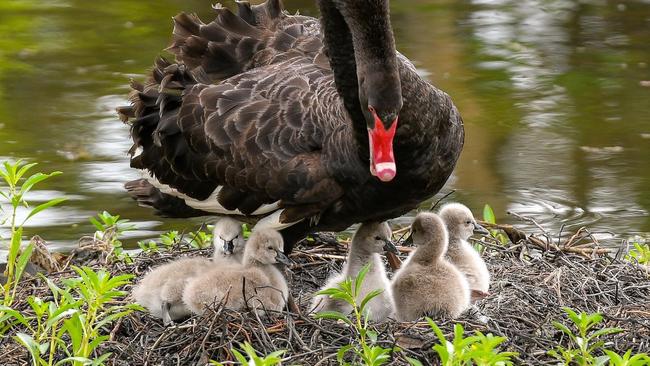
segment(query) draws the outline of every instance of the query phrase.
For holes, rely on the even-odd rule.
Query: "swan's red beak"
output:
[[[384,125],[373,109],[371,112],[374,118],[374,128],[368,128],[370,153],[370,172],[379,179],[384,182],[390,182],[396,175],[396,167],[393,150],[393,140],[397,126],[398,120],[397,116],[388,129],[385,129]]]

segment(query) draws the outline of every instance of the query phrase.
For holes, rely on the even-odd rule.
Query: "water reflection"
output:
[[[567,230],[590,224],[597,231],[614,231],[617,236],[601,236],[611,245],[632,234],[647,236],[650,231],[650,170],[650,116],[647,111],[650,89],[639,82],[650,79],[650,31],[650,2],[637,1],[479,0],[392,0],[392,15],[399,49],[413,60],[421,73],[452,95],[465,117],[467,136],[466,146],[457,169],[445,190],[457,189],[456,198],[467,203],[478,213],[485,202],[495,207],[500,221],[514,221],[505,211],[528,215],[554,232],[564,223]],[[127,167],[128,128],[118,122],[113,109],[124,102],[129,78],[139,79],[170,39],[170,16],[182,10],[197,11],[204,20],[213,14],[204,1],[169,0],[153,2],[110,0],[99,3],[75,0],[26,2],[7,0],[0,4],[3,15],[0,34],[14,36],[0,39],[0,157],[23,157],[40,162],[44,171],[60,170],[65,172],[33,194],[34,203],[61,195],[71,198],[65,205],[35,218],[27,232],[50,239],[56,249],[73,246],[79,236],[94,232],[86,218],[103,209],[130,219],[141,228],[128,243],[170,229],[182,229],[199,221],[158,219],[150,210],[137,207],[124,193],[122,183],[139,175]],[[284,0],[290,9],[316,15],[313,1]],[[397,218],[394,222],[406,226],[409,218]]]

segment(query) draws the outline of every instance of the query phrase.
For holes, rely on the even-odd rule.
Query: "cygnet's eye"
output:
[[[268,246],[267,249],[271,250],[274,248],[272,246]]]
[[[381,237],[379,236],[375,236],[375,238],[373,239],[377,240],[381,240]]]
[[[467,224],[468,224],[468,225],[472,223],[470,220],[468,220],[464,223]]]

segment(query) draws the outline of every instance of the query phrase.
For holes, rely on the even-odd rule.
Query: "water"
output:
[[[554,233],[564,224],[566,232],[588,224],[606,244],[615,245],[632,236],[650,237],[650,89],[644,81],[650,80],[650,1],[470,0],[457,1],[391,0],[391,7],[398,48],[415,62],[421,73],[452,96],[465,119],[466,145],[455,173],[443,192],[457,190],[454,198],[468,204],[478,215],[485,202],[493,206],[499,222],[517,222],[506,214],[507,210],[529,216]],[[28,234],[40,234],[58,250],[70,249],[81,235],[94,232],[87,219],[102,209],[132,220],[140,229],[128,242],[172,229],[193,228],[198,221],[160,219],[128,198],[121,184],[138,175],[128,167],[126,152],[130,145],[127,127],[118,122],[113,108],[124,103],[129,78],[142,79],[145,71],[170,40],[171,16],[181,11],[196,11],[205,21],[211,17],[210,1],[176,0],[137,2],[126,0],[87,1],[77,0],[1,0],[0,13],[0,160],[22,157],[39,163],[42,171],[64,171],[29,197],[32,203],[63,195],[70,199],[62,206],[42,213],[29,223]],[[290,9],[313,15],[317,13],[312,1],[284,0]]]

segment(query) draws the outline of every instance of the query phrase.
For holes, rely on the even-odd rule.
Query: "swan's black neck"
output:
[[[402,104],[401,87],[396,56],[395,45],[389,18],[388,4],[387,0],[318,0],[322,16],[322,26],[327,53],[334,76],[337,89],[352,120],[356,140],[359,146],[359,153],[362,158],[368,158],[368,134],[367,129],[374,119],[367,108],[373,105],[379,116],[391,123],[400,111]]]
[[[321,21],[324,38],[324,43],[329,61],[334,74],[335,84],[338,92],[344,102],[345,107],[356,125],[364,124],[364,116],[359,103],[359,95],[356,60],[354,56],[354,48],[351,34],[347,24],[342,15],[331,0],[318,0],[321,13]]]

